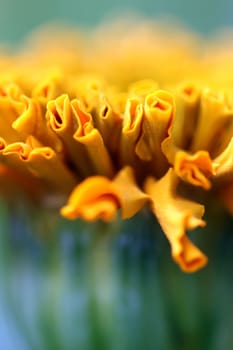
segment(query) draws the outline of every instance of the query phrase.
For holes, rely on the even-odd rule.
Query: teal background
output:
[[[124,15],[131,12],[138,13],[154,18],[161,18],[161,16],[168,15],[174,16],[179,19],[187,26],[197,31],[204,33],[212,32],[224,26],[229,26],[233,24],[233,15],[232,17],[233,3],[231,0],[224,0],[220,1],[216,0],[199,0],[195,1],[183,0],[122,0],[118,1],[102,0],[87,0],[83,1],[71,0],[42,0],[38,1],[30,0],[0,0],[0,41],[17,41],[33,29],[42,24],[51,21],[55,21],[59,20],[78,25],[95,25],[107,18],[118,15]]]

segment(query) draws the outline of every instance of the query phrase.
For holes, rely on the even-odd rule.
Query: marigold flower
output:
[[[208,259],[189,239],[186,231],[205,226],[204,209],[210,194],[221,199],[227,210],[233,213],[233,95],[228,83],[231,79],[224,74],[220,80],[212,75],[211,64],[207,68],[207,53],[201,53],[202,44],[190,36],[174,35],[159,28],[145,25],[134,31],[129,29],[124,39],[119,39],[114,30],[107,35],[103,44],[99,35],[91,39],[90,47],[73,34],[72,45],[52,37],[48,44],[44,44],[42,52],[41,42],[34,44],[34,53],[30,50],[9,56],[9,64],[1,69],[0,90],[0,116],[1,120],[0,139],[0,176],[3,184],[13,182],[40,203],[46,203],[46,198],[53,196],[61,200],[56,202],[62,215],[69,219],[81,218],[88,221],[100,220],[113,221],[119,209],[123,220],[132,217],[146,205],[153,211],[170,243],[173,258],[185,272],[193,272],[204,266]],[[195,192],[201,193],[202,203],[196,202]],[[50,45],[54,40],[59,46]]]

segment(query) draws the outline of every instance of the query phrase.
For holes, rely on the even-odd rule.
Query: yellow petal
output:
[[[2,156],[6,157],[7,164],[9,164],[17,171],[26,175],[31,174],[35,177],[42,180],[43,183],[48,186],[51,191],[56,191],[64,193],[69,193],[76,183],[76,178],[58,156],[51,148],[47,147],[39,147],[32,149],[31,145],[22,142],[13,143],[6,146],[2,152]]]
[[[93,75],[86,75],[83,77],[77,79],[74,84],[74,93],[75,97],[82,101],[85,106],[87,112],[92,112],[95,107],[99,106],[99,102],[100,94],[102,94],[106,84],[103,80],[103,79],[99,77],[92,74]]]
[[[32,89],[31,95],[38,100],[41,104],[46,105],[48,101],[54,99],[60,95],[61,89],[62,78],[59,74],[53,75],[55,74],[51,74],[51,75],[40,80],[37,83]]]
[[[112,106],[104,94],[100,94],[99,99],[99,105],[93,110],[92,115],[93,113],[94,123],[95,127],[99,130],[103,138],[104,143],[110,152],[115,155],[117,151],[119,146],[118,141],[120,137],[122,121],[120,114],[116,113]]]
[[[0,138],[0,152],[1,166],[6,168],[8,172],[8,176],[9,180],[12,179],[14,183],[16,183],[27,191],[30,195],[42,195],[42,185],[38,178],[35,177],[25,165],[25,164],[22,160],[27,158],[30,152],[31,148],[26,144],[20,142],[8,145],[6,144],[5,140]]]
[[[75,175],[71,172],[67,166],[55,152],[49,147],[39,147],[41,148],[36,148],[31,151],[29,156],[27,160],[29,170],[37,177],[41,179],[48,187],[51,191],[55,191],[59,193],[69,193],[75,185],[77,181]]]
[[[129,89],[129,94],[133,96],[131,97],[141,97],[142,99],[142,100],[149,94],[153,92],[158,89],[158,83],[151,79],[143,79],[145,80],[140,80],[130,84]]]
[[[72,219],[79,217],[83,218],[84,220],[91,221],[98,219],[109,221],[113,220],[118,209],[121,208],[121,215],[124,220],[131,217],[141,210],[144,205],[148,202],[149,196],[140,190],[136,183],[132,168],[128,167],[124,167],[113,180],[109,180],[108,178],[100,176],[93,176],[88,178],[75,187],[69,198],[67,205],[61,209],[61,214],[66,217]]]
[[[61,141],[59,139],[50,128],[47,127],[43,113],[40,104],[34,99],[22,95],[20,99],[23,105],[23,109],[16,120],[12,123],[12,127],[17,131],[21,138],[25,140],[28,135],[32,135],[40,141],[44,145],[52,147],[56,152],[61,152],[63,149]]]
[[[24,107],[23,103],[19,100],[22,92],[16,84],[7,84],[0,87],[0,121],[1,125],[0,136],[4,138],[8,142],[20,141],[20,137],[17,132],[12,128],[12,124]]]
[[[137,160],[135,150],[136,144],[141,131],[141,126],[143,114],[143,106],[138,98],[129,98],[126,104],[123,122],[121,139],[120,142],[120,159],[121,165],[133,165],[134,167]]]
[[[168,135],[163,141],[161,145],[162,151],[166,157],[170,164],[174,165],[177,152],[183,149],[183,150],[188,149],[192,140],[194,133],[198,111],[199,106],[200,94],[199,88],[194,84],[190,82],[184,82],[179,85],[174,89],[176,106],[176,110],[171,121],[170,125],[168,129]]]
[[[167,166],[167,161],[163,154],[161,150],[161,144],[168,134],[168,129],[173,118],[174,110],[174,103],[173,96],[169,93],[163,90],[159,90],[155,92],[148,95],[145,100],[145,115],[142,122],[142,129],[141,134],[136,146],[135,151],[138,157],[142,160],[146,161],[150,161],[157,176],[161,176],[164,172]]]
[[[68,133],[67,137],[70,137],[73,133],[75,126],[76,128],[75,120],[72,120],[70,105],[70,101],[68,95],[65,94],[60,96],[54,100],[53,99],[48,102],[47,106],[47,110],[46,117],[49,122],[49,126],[55,131],[53,132],[58,132],[62,134],[66,131]]]
[[[205,265],[207,261],[206,257],[188,238],[185,231],[193,229],[199,226],[204,226],[205,222],[201,219],[204,213],[204,207],[201,205],[181,197],[176,193],[177,189],[178,179],[172,169],[169,169],[165,176],[157,181],[151,177],[145,182],[145,192],[149,194],[151,198],[151,207],[159,222],[171,245],[172,255],[175,261],[180,265],[181,269],[187,272],[193,272],[199,269]]]
[[[178,151],[175,156],[174,166],[174,170],[177,175],[183,180],[195,186],[199,186],[207,190],[211,188],[211,183],[209,179],[214,173],[213,167],[212,165],[212,161],[207,151],[199,151],[194,154],[189,154],[183,151]]]
[[[185,81],[177,86],[174,91],[175,96],[176,110],[172,124],[172,132],[171,134],[172,138],[172,142],[178,147],[184,149],[188,148],[192,140],[194,133],[199,106],[200,98],[200,87],[196,83]]]
[[[216,91],[205,88],[202,92],[200,102],[200,110],[198,116],[197,125],[193,134],[194,136],[190,150],[194,152],[198,150],[204,149],[210,152],[211,156],[217,152],[216,147],[216,143],[218,143],[219,138],[226,125],[232,120],[233,114],[233,105],[231,101],[229,104],[228,98],[228,94],[224,91]]]
[[[211,158],[208,152],[203,150],[198,151],[193,154],[187,151],[182,150],[182,147],[188,147],[192,139],[192,135],[194,134],[195,116],[198,109],[199,99],[199,89],[194,85],[190,83],[184,83],[178,87],[176,92],[178,101],[177,110],[168,129],[168,136],[163,141],[161,147],[164,154],[171,165],[173,165],[175,172],[181,179],[195,186],[199,186],[207,190],[211,188],[211,183],[209,179],[215,173]]]
[[[132,167],[127,166],[120,171],[114,179],[113,182],[118,194],[121,208],[121,214],[123,219],[129,218],[133,216],[144,207],[144,206],[149,200],[149,196],[142,191],[136,183]]]
[[[94,176],[86,179],[78,185],[74,189],[69,197],[67,205],[61,209],[61,214],[65,217],[70,219],[74,219],[79,217],[85,220],[89,221],[93,221],[99,219],[106,221],[110,221],[114,219],[119,205],[118,195],[116,190],[110,179],[100,176]]]
[[[84,146],[75,140],[73,136],[79,126],[78,121],[73,112],[71,107],[70,100],[68,95],[64,94],[55,99],[48,102],[47,107],[46,118],[48,123],[48,127],[51,128],[54,133],[59,136],[63,143],[65,149],[66,155],[70,162],[74,165],[78,172],[78,174],[84,177],[89,175],[91,172],[91,168],[87,153]],[[90,120],[87,117],[86,120]]]
[[[95,173],[100,175],[104,175],[109,177],[113,177],[114,171],[113,165],[109,154],[102,137],[98,129],[94,128],[92,121],[91,115],[85,112],[79,100],[76,99],[71,101],[71,105],[72,111],[77,119],[77,129],[73,136],[76,141],[81,144],[84,145],[94,172]]]
[[[22,92],[19,86],[16,84],[12,82],[10,83],[4,83],[0,85],[0,96],[3,97],[8,97],[8,99],[18,101],[20,97],[22,93]]]
[[[119,115],[121,116],[123,115],[125,110],[126,104],[128,98],[128,94],[125,92],[121,91],[119,92],[113,92],[110,96],[111,103],[115,112]]]
[[[31,148],[30,146],[22,142],[15,142],[8,145],[5,143],[4,147],[1,150],[2,161],[10,167],[14,169],[15,172],[23,174],[26,177],[31,175],[30,172],[25,165],[23,161],[28,158],[29,154],[30,154]]]

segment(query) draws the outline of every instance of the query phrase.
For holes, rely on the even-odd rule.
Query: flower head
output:
[[[97,35],[95,39],[89,37],[89,46],[76,35],[72,45],[58,38],[51,37],[53,45],[39,42],[32,51],[15,54],[0,60],[1,75],[0,84],[0,116],[1,120],[0,139],[0,175],[4,191],[9,195],[11,186],[21,188],[40,203],[48,203],[50,197],[54,197],[62,215],[69,219],[81,218],[88,221],[98,220],[113,221],[118,210],[124,220],[132,217],[146,205],[153,211],[170,243],[173,258],[184,271],[192,272],[205,265],[208,259],[189,239],[186,231],[205,226],[204,208],[210,197],[218,197],[229,211],[233,214],[233,90],[229,87],[232,71],[227,75],[223,72],[220,80],[214,75],[211,57],[200,52],[202,46],[180,32],[176,37],[158,27],[144,25],[134,31],[125,28],[123,39],[116,35],[115,29],[103,39]]]

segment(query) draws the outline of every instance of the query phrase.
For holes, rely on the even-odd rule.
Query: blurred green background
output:
[[[197,31],[205,33],[212,32],[219,28],[233,24],[232,9],[233,11],[233,2],[230,0],[210,0],[206,1],[200,0],[195,1],[181,0],[122,0],[118,1],[102,0],[87,0],[83,1],[77,0],[41,0],[37,1],[29,0],[0,0],[0,41],[16,41],[39,25],[50,21],[59,20],[80,25],[96,25],[108,17],[124,14],[128,12],[140,13],[153,18],[160,18],[164,15],[171,15],[177,17],[187,26]]]

